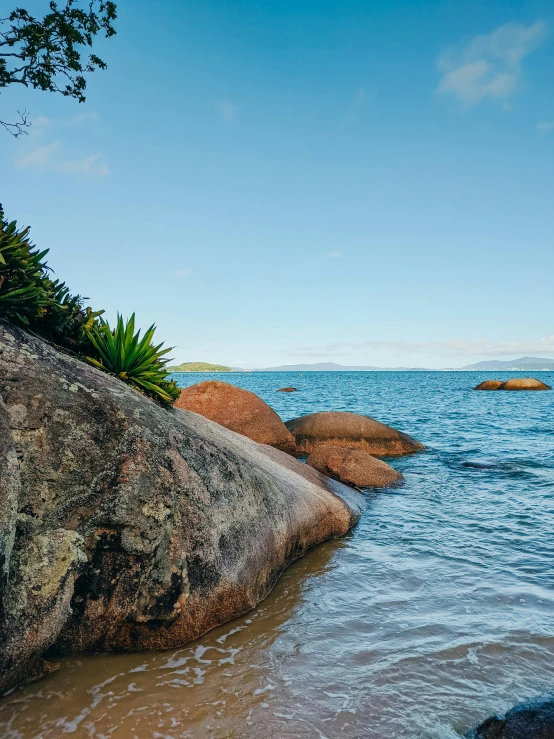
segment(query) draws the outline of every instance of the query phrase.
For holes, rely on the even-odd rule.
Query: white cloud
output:
[[[180,269],[176,271],[176,276],[181,278],[189,275],[193,272],[192,271],[191,269]]]
[[[74,175],[74,174],[97,177],[105,177],[111,172],[100,153],[90,153],[77,155],[68,151],[67,143],[58,140],[47,142],[54,129],[66,129],[63,134],[58,132],[65,137],[67,128],[77,127],[98,121],[99,117],[96,113],[87,112],[79,115],[64,119],[53,120],[43,116],[38,116],[33,122],[29,137],[24,138],[20,145],[20,153],[13,162],[17,169],[33,169],[45,172],[53,172]],[[81,137],[77,132],[72,138]]]
[[[342,258],[342,253],[338,251],[332,251],[327,254],[327,258],[334,259],[338,259]]]
[[[548,133],[553,130],[554,130],[554,120],[550,120],[552,121],[542,121],[538,123],[536,128],[538,132],[544,134]]]
[[[229,125],[235,122],[238,114],[238,106],[234,103],[229,100],[222,100],[217,103],[217,108],[220,115],[224,122]]]
[[[501,342],[477,339],[464,341],[456,339],[449,339],[440,341],[418,342],[412,342],[388,340],[378,340],[348,343],[334,343],[319,347],[309,346],[298,346],[285,352],[290,356],[315,357],[343,356],[345,352],[364,350],[387,350],[404,354],[432,353],[441,356],[458,356],[475,357],[488,356],[492,357],[507,356],[514,358],[524,355],[535,355],[554,354],[554,335],[536,340],[529,339]]]
[[[65,154],[60,140],[37,148],[17,158],[14,165],[20,169],[30,168],[46,172],[54,172],[70,174],[80,174],[100,177],[108,175],[110,171],[99,153],[77,158],[72,158]]]
[[[478,35],[455,48],[445,51],[441,56],[438,63],[438,69],[442,76],[437,89],[439,93],[455,95],[464,107],[468,108],[488,97],[498,101],[504,101],[517,92],[522,76],[522,63],[525,57],[540,45],[547,37],[547,25],[542,21],[538,21],[528,27],[514,23],[503,25],[487,35]]]

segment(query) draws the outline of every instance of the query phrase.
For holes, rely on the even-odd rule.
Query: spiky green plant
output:
[[[173,381],[167,381],[168,373],[165,366],[169,360],[163,357],[173,348],[162,349],[163,343],[155,346],[152,342],[155,331],[154,324],[140,338],[140,330],[135,332],[135,313],[126,323],[118,313],[116,326],[113,330],[107,321],[100,318],[97,325],[87,331],[99,358],[87,357],[88,361],[95,366],[114,375],[148,395],[167,404],[171,404],[178,398],[180,391]]]
[[[29,237],[29,227],[18,231],[16,221],[8,222],[4,217],[4,213],[0,205],[0,315],[10,320],[14,320],[27,326],[44,315],[51,300],[44,289],[43,281],[48,269],[44,258],[49,250],[40,251],[31,244]]]

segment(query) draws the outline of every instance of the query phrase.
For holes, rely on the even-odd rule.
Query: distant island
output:
[[[458,368],[445,368],[438,370],[431,370],[420,367],[380,367],[376,366],[342,365],[332,362],[327,362],[307,364],[294,364],[248,370],[255,372],[341,372],[364,371],[368,372],[389,371],[486,371],[554,371],[554,359],[531,357],[523,357],[512,360],[488,360]]]
[[[496,371],[500,370],[509,371],[554,371],[554,359],[550,358],[545,358],[529,357],[525,356],[517,359],[509,360],[491,360],[483,361],[463,367],[462,370],[471,371]]]
[[[355,371],[385,371],[389,370],[400,371],[421,371],[425,368],[398,367],[396,368],[386,368],[374,366],[346,366],[331,362],[324,363],[304,364],[284,365],[254,370],[251,371],[274,372],[332,372],[336,372],[340,371],[344,372]]]
[[[166,368],[168,372],[233,372],[232,368],[223,365],[213,364],[202,362],[186,362],[176,366],[171,366]]]

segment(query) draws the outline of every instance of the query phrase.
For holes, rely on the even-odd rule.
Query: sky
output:
[[[56,275],[113,321],[118,311],[127,317],[135,311],[139,326],[158,325],[156,338],[174,347],[174,361],[208,361],[246,368],[319,361],[381,366],[458,367],[485,359],[554,355],[554,5],[551,0],[282,0],[262,3],[251,0],[119,0],[116,37],[100,41],[95,50],[109,65],[89,77],[86,104],[39,91],[5,89],[0,96],[0,119],[11,119],[18,108],[30,111],[32,133],[17,140],[0,131],[0,198],[9,219],[30,227],[34,243],[50,250],[48,260]],[[46,0],[20,2],[37,16],[46,13]]]

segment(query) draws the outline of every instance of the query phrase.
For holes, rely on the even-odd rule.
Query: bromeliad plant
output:
[[[118,313],[116,326],[113,330],[107,321],[100,318],[98,324],[88,330],[90,340],[97,352],[98,358],[88,356],[87,360],[96,367],[112,374],[146,394],[167,404],[171,404],[179,397],[180,391],[174,382],[167,380],[168,373],[165,367],[169,360],[163,357],[170,352],[171,348],[162,349],[163,343],[155,346],[152,342],[155,331],[154,324],[140,338],[140,330],[135,333],[135,313],[126,323]]]
[[[14,320],[27,326],[43,316],[50,302],[49,297],[44,288],[43,282],[48,269],[44,258],[49,250],[39,251],[30,243],[28,227],[19,231],[15,221],[11,222],[5,221],[3,211],[0,205],[0,314],[10,320]]]
[[[104,311],[95,311],[84,305],[84,297],[71,295],[65,283],[51,278],[51,271],[45,260],[48,250],[40,251],[30,241],[28,228],[18,230],[16,222],[7,222],[0,204],[0,317],[22,326],[54,344],[90,362],[99,368],[115,375],[124,381],[164,404],[172,404],[179,396],[179,390],[173,381],[169,382],[165,356],[170,350],[152,344],[155,327],[150,327],[141,340],[139,331],[135,332],[135,315],[126,324],[119,315],[116,327],[113,331],[107,322],[100,318]]]
[[[96,311],[84,306],[84,300],[80,295],[72,296],[64,282],[51,279],[51,271],[45,260],[49,250],[39,251],[31,242],[29,237],[30,227],[18,230],[16,222],[7,222],[0,204],[0,316],[24,326],[60,347],[79,353],[90,350],[90,343],[86,329],[91,328],[102,311]]]

